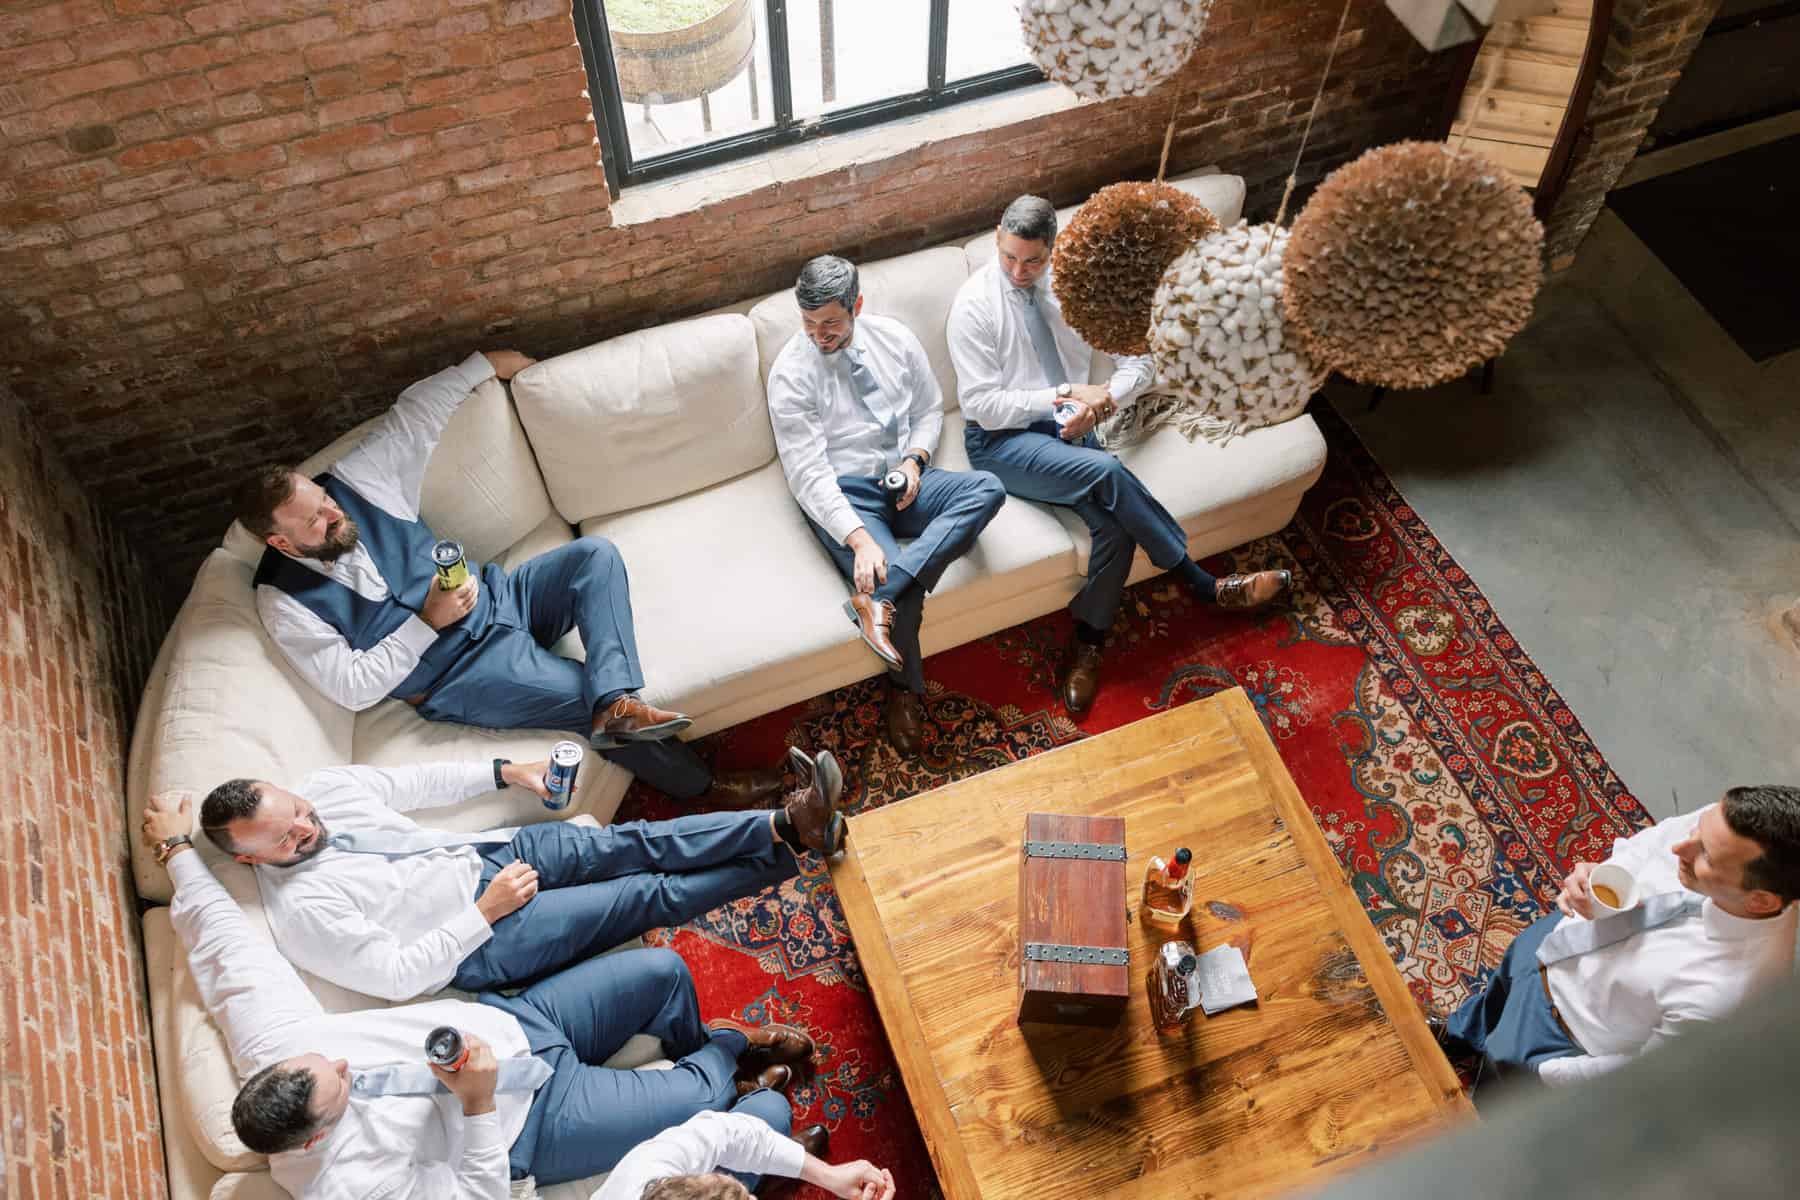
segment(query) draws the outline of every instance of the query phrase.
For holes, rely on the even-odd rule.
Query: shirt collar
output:
[[[1709,937],[1715,940],[1741,941],[1770,936],[1784,929],[1791,938],[1793,928],[1792,905],[1787,911],[1768,918],[1741,917],[1725,911],[1708,897],[1703,902],[1701,910],[1702,922]]]

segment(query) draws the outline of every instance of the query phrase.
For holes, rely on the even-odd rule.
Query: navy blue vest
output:
[[[390,589],[387,599],[375,601],[270,547],[265,550],[253,583],[273,586],[300,602],[343,635],[354,651],[370,650],[420,611],[436,576],[431,551],[438,537],[421,521],[397,518],[359,495],[352,487],[328,473],[314,479],[360,529],[362,544]],[[496,565],[468,563],[471,570],[481,570],[482,584],[475,607],[463,620],[443,630],[412,672],[388,694],[402,698],[427,692],[456,660],[480,641],[495,620],[495,603],[504,593],[505,575]]]

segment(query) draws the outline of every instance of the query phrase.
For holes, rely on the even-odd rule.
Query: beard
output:
[[[280,862],[272,862],[265,865],[287,868],[298,866],[310,860],[327,848],[331,837],[328,829],[314,813],[313,820],[317,827],[313,838],[302,848],[297,848],[295,853],[290,859]]]
[[[300,557],[312,558],[329,564],[351,551],[359,544],[360,530],[354,521],[346,515],[336,524],[328,528],[324,540],[316,546],[309,546],[296,543],[295,548]]]

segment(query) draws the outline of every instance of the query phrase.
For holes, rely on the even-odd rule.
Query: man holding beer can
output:
[[[390,697],[404,700],[426,718],[496,728],[560,729],[577,733],[596,750],[673,798],[693,799],[712,789],[709,805],[751,804],[780,790],[779,769],[714,773],[676,737],[691,719],[645,702],[625,563],[612,543],[600,537],[582,537],[505,572],[496,563],[470,564],[455,541],[442,539],[420,519],[420,499],[429,460],[448,422],[466,398],[489,379],[507,380],[534,361],[518,352],[494,350],[410,386],[368,434],[321,475],[309,479],[287,464],[264,467],[243,484],[236,502],[238,522],[267,545],[254,579],[258,612],[272,640],[298,672],[331,701],[358,712]],[[586,663],[556,655],[549,648],[572,629],[580,631]]]

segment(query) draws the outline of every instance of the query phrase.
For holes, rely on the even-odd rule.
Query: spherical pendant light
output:
[[[1083,98],[1100,99],[1144,94],[1179,72],[1191,55],[1212,6],[1212,0],[1021,0],[1019,9],[1027,52],[1050,79],[1065,84]]]
[[[1054,245],[1052,284],[1066,323],[1090,345],[1114,355],[1141,355],[1148,352],[1147,336],[1152,298],[1169,264],[1200,238],[1221,228],[1215,216],[1189,194],[1164,183],[1126,182],[1103,187],[1081,207]]]

